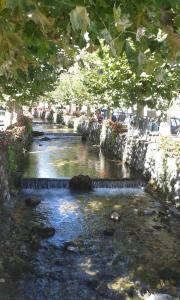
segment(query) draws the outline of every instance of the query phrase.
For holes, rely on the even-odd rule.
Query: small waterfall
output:
[[[50,136],[58,138],[59,137],[81,137],[81,134],[80,134],[73,132],[52,132],[48,131],[50,132],[44,132],[44,136]]]
[[[26,189],[54,189],[69,188],[69,183],[70,179],[63,179],[43,178],[26,178],[21,180],[21,188]],[[106,188],[110,189],[117,188],[119,189],[124,188],[140,188],[145,186],[145,182],[141,180],[121,179],[121,180],[101,179],[93,179],[93,188]]]
[[[93,181],[93,187],[96,188],[120,188],[118,189],[125,188],[140,188],[145,186],[145,182],[144,182],[141,180],[123,179],[118,180],[104,179],[96,179],[94,180]]]
[[[28,179],[22,179],[21,182],[21,187],[24,189],[54,189],[65,188],[69,188],[69,179],[62,179],[44,178],[30,178]]]

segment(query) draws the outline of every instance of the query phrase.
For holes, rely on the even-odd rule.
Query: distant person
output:
[[[103,115],[102,115],[100,110],[99,109],[96,113],[96,116],[99,123],[101,123],[103,120]]]
[[[118,121],[117,120],[117,118],[114,113],[113,113],[111,117],[111,120],[114,122]]]

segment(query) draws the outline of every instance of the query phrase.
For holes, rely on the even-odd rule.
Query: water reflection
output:
[[[33,126],[33,130],[42,131],[54,133],[59,133],[63,132],[63,133],[67,132],[65,133],[75,132],[75,130],[73,129],[58,125],[52,124],[48,124],[48,123],[46,124],[34,124]]]
[[[121,161],[116,160],[112,160],[105,158],[101,152],[98,147],[87,145],[89,144],[82,143],[80,137],[67,137],[62,139],[52,139],[48,141],[41,141],[37,139],[34,140],[29,156],[29,164],[24,174],[25,179],[26,178],[36,177],[41,178],[68,178],[74,176],[78,174],[85,174],[90,176],[93,178],[126,178],[131,176],[129,169],[123,165]]]

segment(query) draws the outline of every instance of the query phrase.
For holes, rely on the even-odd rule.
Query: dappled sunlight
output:
[[[88,202],[87,210],[89,210],[89,209],[93,211],[98,211],[102,209],[104,207],[103,202],[97,201],[93,201],[89,203]]]
[[[131,280],[127,277],[118,277],[116,278],[112,281],[113,282],[108,283],[108,288],[116,291],[122,291],[122,290],[134,287],[134,283],[130,281]]]
[[[65,137],[65,138],[58,140],[50,140],[45,142],[36,140],[30,152],[29,157],[29,171],[27,166],[26,177],[41,177],[45,176],[46,178],[59,177],[70,177],[74,176],[78,173],[86,174],[93,178],[121,178],[124,176],[129,177],[131,173],[125,172],[124,167],[120,161],[113,160],[113,161],[106,158],[101,154],[99,154],[99,149],[83,143],[78,140],[70,139]],[[45,168],[48,164],[49,169]],[[43,171],[44,168],[47,171]]]
[[[34,151],[30,151],[31,154],[38,154],[44,152],[43,150],[38,150]]]
[[[116,204],[113,206],[113,210],[119,210],[123,208],[124,207],[120,204]]]
[[[92,259],[88,257],[84,259],[83,263],[81,263],[81,267],[85,269],[90,269],[92,266]]]
[[[93,265],[91,258],[87,258],[89,257],[85,258],[85,260],[81,265],[82,268],[86,274],[92,276],[92,277],[97,275],[99,272],[99,270],[97,269],[93,269],[94,266]]]
[[[64,215],[68,214],[67,215],[71,213],[74,213],[76,216],[79,212],[78,213],[79,207],[80,206],[76,204],[78,203],[73,202],[69,202],[65,200],[61,200],[62,204],[61,203],[58,209],[60,213],[60,214]]]
[[[51,286],[46,281],[50,273],[53,274],[51,280],[60,284],[66,282],[68,286],[72,287],[72,280],[78,291],[81,286],[90,295],[97,298],[102,296],[108,299],[115,299],[125,294],[125,299],[128,299],[128,292],[138,291],[147,286],[152,292],[162,288],[168,293],[176,296],[176,287],[180,278],[180,274],[178,268],[180,242],[177,237],[178,232],[172,234],[164,228],[156,229],[152,226],[162,226],[158,219],[155,223],[154,218],[159,216],[147,216],[135,214],[129,203],[137,201],[137,209],[149,209],[149,207],[156,207],[156,202],[153,198],[142,192],[141,196],[135,197],[127,194],[105,195],[101,192],[97,191],[86,193],[73,193],[65,189],[53,190],[38,190],[33,194],[41,198],[42,202],[35,210],[27,209],[22,202],[18,202],[18,207],[12,216],[17,225],[21,224],[22,231],[28,230],[28,220],[31,219],[36,224],[37,220],[48,226],[52,226],[55,230],[55,234],[52,238],[44,240],[41,244],[40,249],[35,251],[32,261],[35,266],[38,273],[49,288]],[[112,221],[110,218],[110,211],[115,211],[120,213],[120,218],[119,222]],[[18,237],[24,238],[25,233],[18,232]],[[41,271],[43,265],[43,270],[47,270],[47,275]],[[22,279],[25,287],[26,278]],[[178,219],[175,226],[180,225]],[[138,299],[136,293],[133,299]]]
[[[48,164],[53,165],[57,166],[55,167],[60,167],[68,165],[73,165],[73,164],[77,165],[78,163],[78,161],[72,160],[64,161],[60,161],[57,159],[58,160],[54,160],[54,162]]]

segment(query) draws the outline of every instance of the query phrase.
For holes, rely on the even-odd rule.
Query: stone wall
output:
[[[87,138],[89,142],[100,146],[105,155],[112,158],[116,158],[121,160],[135,170],[138,171],[147,179],[149,188],[161,193],[165,198],[170,199],[177,203],[180,203],[180,155],[169,152],[157,141],[149,138],[140,138],[126,134],[122,134],[115,132],[105,124],[100,126],[97,122],[92,125],[86,121],[79,125],[79,130],[83,136]]]
[[[0,201],[8,201],[10,198],[10,191],[8,178],[7,163],[7,158],[5,153],[0,152]]]
[[[27,156],[27,151],[31,143],[32,138],[31,133],[30,127],[23,126],[16,124],[15,126],[0,135],[0,200],[5,201],[10,199],[10,194],[11,190],[17,182],[21,175]]]
[[[87,139],[89,142],[90,143],[94,145],[100,145],[100,138],[102,130],[102,124],[101,124],[97,122],[89,122],[84,119],[84,118],[80,118],[82,119],[79,119],[79,123],[77,127],[78,132],[82,134],[83,139]]]

